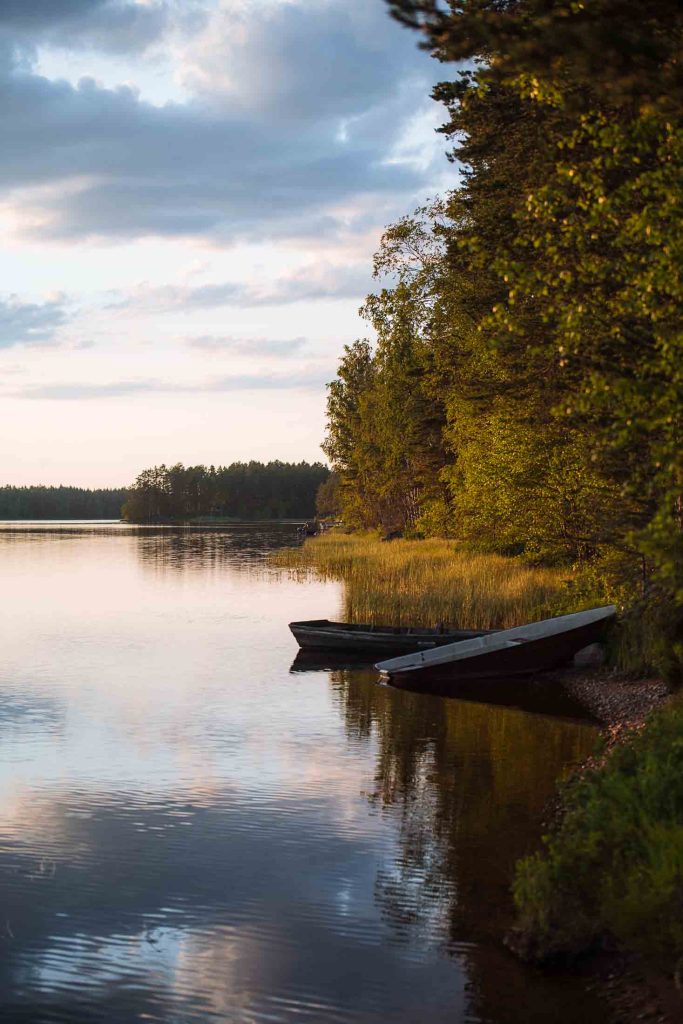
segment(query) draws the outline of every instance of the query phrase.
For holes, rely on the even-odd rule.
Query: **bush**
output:
[[[664,679],[672,690],[683,685],[683,605],[674,591],[653,580],[652,566],[633,550],[619,551],[606,547],[597,552],[593,558],[576,566],[574,574],[567,583],[567,598],[563,610],[572,611],[577,607],[587,607],[592,605],[615,604],[620,608],[619,620],[609,634],[609,661],[622,672],[633,677],[657,676]]]
[[[518,862],[514,890],[521,944],[529,957],[540,961],[556,956],[574,956],[605,936],[611,936],[631,948],[663,957],[673,965],[683,954],[683,704],[680,700],[652,716],[641,733],[611,753],[604,767],[589,772],[565,788],[565,810],[558,824],[544,840],[545,851]]]

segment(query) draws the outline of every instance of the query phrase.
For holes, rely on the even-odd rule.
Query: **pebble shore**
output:
[[[563,673],[562,682],[564,687],[591,715],[603,727],[610,746],[631,730],[640,728],[651,711],[665,703],[669,697],[669,692],[664,682],[657,679],[634,680],[603,669],[584,670],[573,669]]]

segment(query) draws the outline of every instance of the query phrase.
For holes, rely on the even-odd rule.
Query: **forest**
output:
[[[126,488],[90,489],[67,486],[7,486],[0,486],[0,520],[27,519],[119,519],[122,505],[128,493]]]
[[[122,512],[122,517],[129,522],[152,522],[198,518],[265,519],[311,518],[315,513],[316,492],[329,476],[329,470],[321,463],[286,463],[278,461],[263,463],[251,461],[247,463],[237,462],[225,467],[184,466],[180,463],[169,467],[162,465],[147,469],[140,473],[129,491]]]
[[[393,15],[416,32],[444,70],[433,96],[445,106],[444,143],[459,169],[458,185],[387,227],[373,262],[377,288],[360,309],[373,333],[345,347],[336,378],[328,387],[328,430],[323,448],[335,470],[324,503],[351,527],[453,537],[478,550],[520,555],[539,564],[571,566],[577,603],[613,601],[633,612],[642,629],[632,641],[634,661],[680,681],[683,667],[683,334],[681,329],[683,156],[680,6],[668,0],[645,6],[632,0],[556,3],[546,0],[500,3],[489,0],[386,0]]]

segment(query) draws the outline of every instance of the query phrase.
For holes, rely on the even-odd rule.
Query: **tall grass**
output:
[[[441,539],[380,541],[375,535],[350,535],[334,532],[307,540],[303,547],[276,552],[274,559],[277,564],[294,572],[314,571],[322,578],[343,579],[346,585],[344,614],[347,621],[431,626],[438,623],[457,628],[504,628],[561,611],[566,595],[564,588],[567,573],[558,570],[531,567],[516,559],[465,551],[455,542]]]

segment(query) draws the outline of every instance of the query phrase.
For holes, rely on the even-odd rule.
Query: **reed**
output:
[[[345,620],[354,622],[389,623],[429,626],[439,623],[456,628],[504,628],[559,612],[566,598],[565,584],[568,573],[553,569],[532,567],[518,559],[466,551],[455,542],[442,539],[381,541],[376,536],[332,532],[307,540],[302,547],[278,551],[273,558],[276,564],[296,574],[314,572],[318,577],[340,579],[345,582]]]

